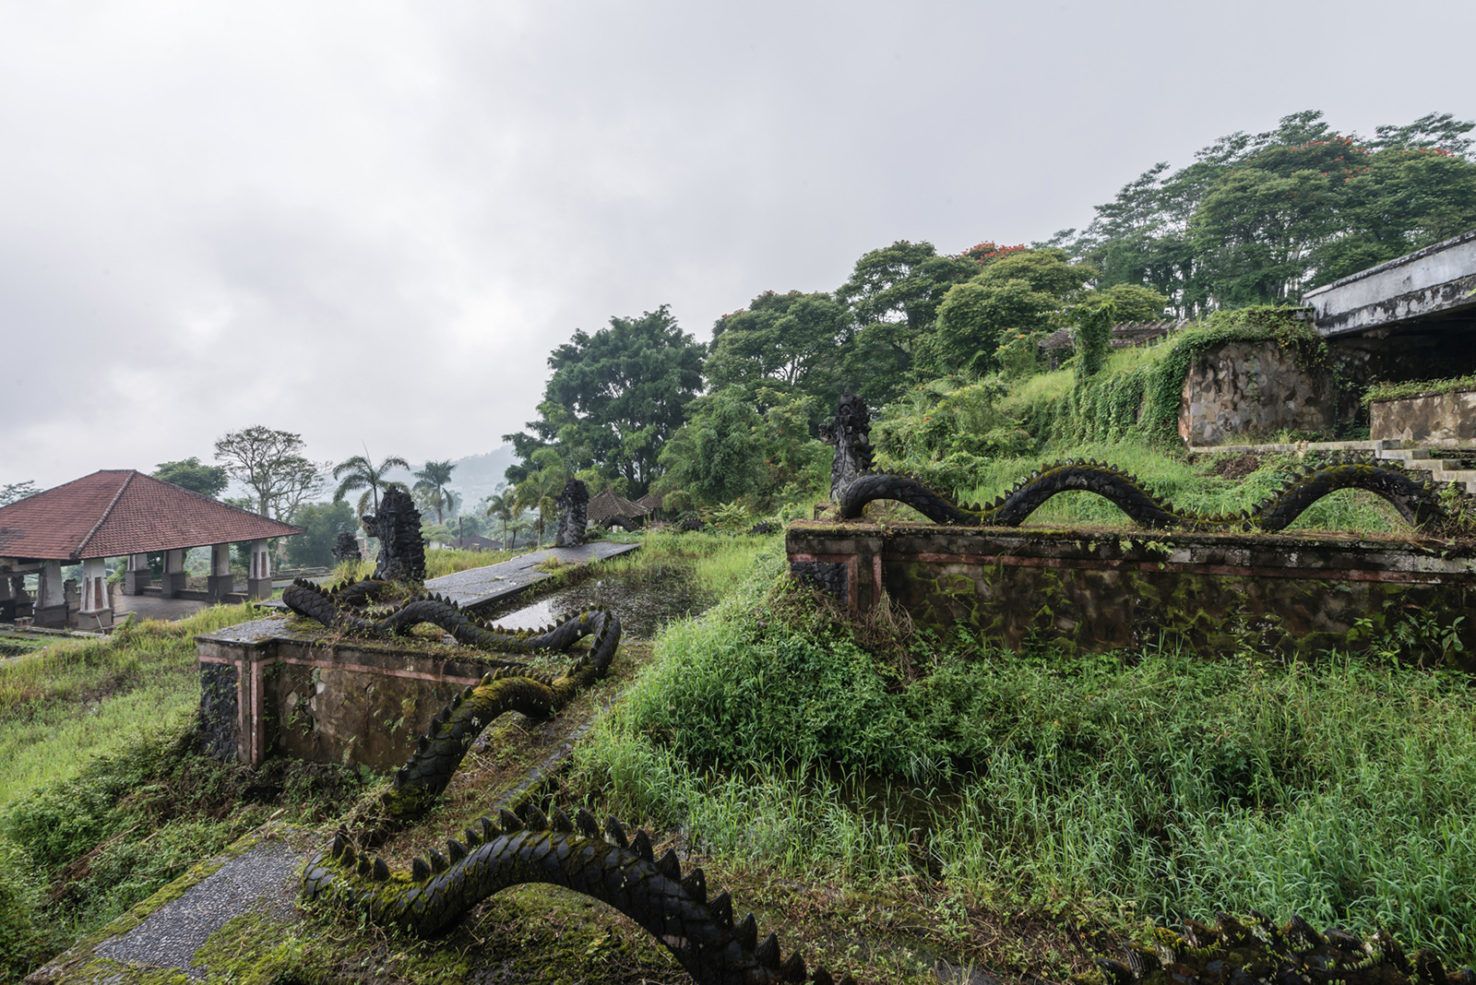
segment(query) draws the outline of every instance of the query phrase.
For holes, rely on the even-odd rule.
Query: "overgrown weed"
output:
[[[850,631],[792,599],[779,574],[783,556],[769,552],[755,577],[702,619],[674,624],[657,641],[657,656],[625,701],[576,755],[575,784],[623,813],[682,830],[698,846],[728,860],[757,859],[783,873],[827,872],[847,881],[927,878],[971,905],[1049,910],[1069,905],[1124,931],[1143,919],[1210,918],[1218,910],[1300,914],[1317,923],[1391,932],[1407,946],[1434,946],[1455,961],[1476,957],[1476,900],[1463,890],[1476,874],[1476,825],[1467,798],[1476,781],[1476,696],[1464,677],[1335,653],[1285,663],[1249,652],[1227,659],[1203,659],[1165,647],[1129,654],[1005,653],[965,640],[948,645],[915,639],[918,680],[901,687],[898,667],[866,650]]]

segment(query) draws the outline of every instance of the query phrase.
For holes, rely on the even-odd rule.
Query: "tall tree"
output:
[[[482,510],[485,515],[499,524],[504,547],[510,546],[508,541],[509,527],[515,517],[518,508],[515,491],[505,486],[501,486],[483,501]]]
[[[285,550],[288,563],[299,567],[332,566],[335,562],[333,552],[339,533],[355,530],[356,522],[353,510],[341,500],[328,503],[302,503],[291,515],[291,523],[304,529],[303,535],[285,539]]]
[[[357,512],[362,515],[372,510],[378,512],[381,492],[392,486],[404,489],[404,484],[386,479],[387,472],[395,468],[410,469],[408,462],[400,456],[386,456],[376,465],[367,453],[350,457],[333,467],[333,478],[340,481],[334,493],[333,501],[341,501],[352,491],[363,490],[357,504]]]
[[[193,456],[186,459],[161,463],[156,466],[153,477],[211,498],[217,498],[227,487],[230,479],[224,467],[202,464],[198,458]]]
[[[608,478],[623,478],[632,495],[643,494],[658,471],[658,458],[666,439],[684,422],[686,409],[702,385],[701,364],[705,349],[679,327],[666,305],[635,318],[612,317],[609,326],[592,334],[578,330],[570,341],[556,348],[547,362],[552,370],[539,410],[540,418],[529,423],[527,432],[508,436],[521,460],[507,475],[521,486],[536,450],[557,444],[575,470],[592,467]]]
[[[322,488],[324,466],[309,460],[302,453],[306,445],[299,434],[271,429],[258,425],[225,435],[215,443],[215,457],[230,477],[239,481],[255,494],[255,508],[260,514],[280,519],[290,516],[302,502],[317,494]]]
[[[1476,226],[1476,161],[1472,157],[1472,123],[1434,112],[1405,125],[1380,125],[1373,140],[1334,131],[1316,110],[1285,116],[1275,129],[1258,134],[1232,133],[1201,150],[1193,163],[1175,172],[1161,162],[1123,188],[1114,201],[1098,207],[1092,225],[1068,243],[1075,252],[1103,269],[1102,284],[1139,283],[1166,295],[1177,313],[1186,318],[1215,307],[1293,299],[1307,289]]]
[[[912,378],[915,358],[933,330],[939,305],[949,288],[979,273],[979,263],[967,257],[940,256],[932,243],[899,241],[885,248],[869,251],[858,260],[849,279],[836,292],[836,297],[850,309],[855,333],[845,359],[847,380],[870,405],[879,406],[895,398]]]
[[[448,488],[455,466],[451,460],[427,461],[423,468],[413,473],[416,480],[414,488],[426,493],[434,508],[438,523],[444,523],[445,513],[450,509],[452,502],[452,494]]]
[[[713,391],[736,384],[756,393],[761,386],[775,392],[792,392],[815,397],[817,407],[832,406],[842,389],[836,356],[850,332],[850,313],[829,293],[766,292],[753,299],[746,309],[722,316],[714,326],[713,339],[703,373]]]

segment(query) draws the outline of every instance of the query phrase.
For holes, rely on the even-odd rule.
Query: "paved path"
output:
[[[466,570],[426,581],[428,591],[446,596],[466,608],[486,607],[502,601],[551,576],[552,572],[539,567],[555,560],[559,566],[582,565],[625,554],[638,549],[639,544],[598,541],[570,548],[550,548],[536,551],[488,566]]]
[[[425,584],[426,591],[447,597],[464,608],[473,609],[495,605],[552,576],[552,571],[541,566],[556,560],[559,567],[584,565],[631,552],[639,548],[640,544],[597,541],[570,548],[550,548],[539,550],[490,565],[466,570],[428,580]],[[284,608],[279,599],[263,604],[275,608]]]
[[[207,971],[194,963],[195,956],[208,938],[234,917],[249,913],[262,913],[284,923],[299,920],[295,907],[298,874],[309,852],[300,845],[321,839],[313,833],[287,829],[264,839],[199,880],[174,899],[153,910],[131,929],[105,938],[93,948],[82,943],[31,974],[28,983],[72,983],[93,985],[156,981],[161,970],[182,972],[193,980],[204,980]],[[118,964],[97,968],[92,959],[102,957]],[[283,834],[298,844],[289,844]]]

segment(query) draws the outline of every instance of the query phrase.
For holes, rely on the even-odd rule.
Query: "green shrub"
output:
[[[1458,377],[1432,380],[1376,383],[1367,390],[1363,397],[1363,403],[1368,404],[1376,401],[1443,394],[1463,390],[1476,389],[1476,374]]]
[[[43,931],[44,922],[40,916],[44,902],[42,885],[35,876],[33,863],[22,849],[0,837],[0,980],[18,980],[50,951],[53,943]]]
[[[617,811],[681,827],[696,844],[739,861],[762,858],[765,869],[863,882],[928,874],[968,905],[1076,907],[1120,928],[1142,916],[1172,920],[1254,909],[1370,933],[1383,928],[1409,947],[1430,946],[1461,962],[1476,957],[1476,898],[1465,891],[1476,876],[1476,819],[1469,810],[1469,791],[1476,787],[1476,699],[1466,678],[1331,654],[1283,664],[1251,654],[1219,660],[1148,649],[1124,654],[1010,653],[967,642],[941,647],[914,636],[905,670],[790,601],[793,588],[771,589],[782,558],[770,556],[746,587],[700,620],[670,627],[627,701],[576,754],[574,783],[607,799]]]

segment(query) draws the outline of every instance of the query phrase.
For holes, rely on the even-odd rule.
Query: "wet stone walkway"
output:
[[[471,569],[428,580],[425,586],[427,591],[445,596],[464,608],[475,609],[495,605],[552,576],[549,568],[582,565],[622,555],[638,549],[639,544],[597,541],[575,547],[542,549],[488,566]]]
[[[288,921],[296,919],[297,878],[307,853],[276,837],[268,837],[186,889],[182,894],[149,913],[140,923],[123,933],[108,937],[89,951],[85,946],[72,950],[29,978],[28,982],[141,981],[160,971],[182,972],[191,979],[204,980],[207,971],[194,963],[195,956],[206,941],[232,918],[254,912]],[[96,975],[87,973],[88,958],[95,956],[128,967],[122,974],[117,967],[97,969]]]
[[[466,570],[427,580],[424,585],[425,591],[446,597],[463,608],[476,610],[494,607],[552,576],[555,570],[566,567],[584,565],[629,553],[638,549],[640,544],[598,541],[574,547],[542,549],[490,565]],[[270,608],[285,609],[279,598],[263,604]]]

